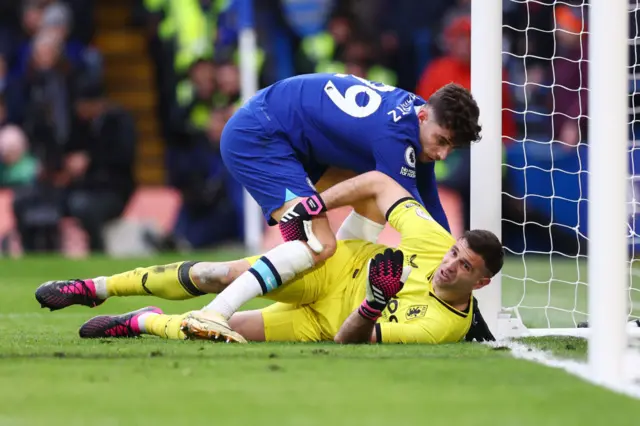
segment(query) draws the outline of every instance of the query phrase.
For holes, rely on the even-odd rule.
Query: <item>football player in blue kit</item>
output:
[[[229,329],[227,321],[245,302],[275,289],[333,255],[337,242],[326,215],[326,208],[318,193],[329,186],[344,185],[343,191],[363,191],[346,179],[375,169],[391,177],[410,193],[411,197],[423,204],[435,220],[449,230],[446,218],[438,197],[433,161],[444,160],[453,148],[466,147],[480,138],[479,109],[471,93],[455,83],[443,86],[426,101],[411,92],[346,74],[307,74],[282,80],[260,91],[235,112],[223,130],[220,145],[223,161],[230,172],[258,203],[270,225],[278,225],[285,241],[262,256],[228,286],[203,310],[209,322],[218,322],[223,338]],[[344,222],[338,234],[339,239],[361,239],[375,242],[385,223],[384,217],[370,203],[362,202]],[[178,275],[191,282],[189,270],[178,271]],[[216,271],[216,275],[234,275],[233,271]],[[191,262],[180,266],[190,270]]]

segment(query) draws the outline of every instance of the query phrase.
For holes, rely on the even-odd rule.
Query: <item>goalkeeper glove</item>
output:
[[[472,322],[469,330],[465,337],[465,341],[471,342],[475,340],[479,342],[490,341],[494,341],[496,340],[485,321],[479,309],[477,300],[474,296],[473,301],[473,305]]]
[[[386,307],[390,299],[400,292],[411,271],[411,266],[403,267],[404,263],[404,256],[402,250],[394,250],[388,247],[384,252],[376,255],[368,264],[368,275],[366,285],[366,297],[357,311],[364,318],[375,322],[380,317],[382,312]]]
[[[312,219],[316,216],[326,211],[326,207],[319,195],[314,195],[303,200],[286,211],[279,222],[279,227],[284,241],[293,241],[298,240],[306,242],[313,251],[317,253],[321,253],[323,249],[323,245],[312,232]]]

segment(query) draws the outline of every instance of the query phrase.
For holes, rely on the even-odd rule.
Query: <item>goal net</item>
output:
[[[599,160],[589,156],[589,109],[589,6],[588,1],[510,0],[503,2],[503,34],[502,57],[504,69],[503,84],[507,85],[512,96],[511,103],[503,103],[517,124],[517,135],[512,138],[504,138],[506,150],[503,158],[502,203],[502,235],[509,258],[502,275],[502,304],[529,329],[573,329],[577,331],[588,321],[588,289],[587,264],[599,260],[589,257],[588,205],[590,164]],[[640,319],[640,262],[636,257],[640,252],[640,147],[636,141],[640,128],[636,123],[640,115],[640,89],[636,75],[640,75],[640,41],[639,0],[629,1],[629,14],[628,157],[629,175],[627,189],[628,246],[628,321]]]

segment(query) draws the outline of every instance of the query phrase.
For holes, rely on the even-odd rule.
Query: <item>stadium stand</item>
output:
[[[205,248],[243,240],[241,189],[226,171],[219,154],[218,139],[226,121],[240,103],[237,37],[237,0],[121,0],[99,1],[63,0],[0,1],[0,128],[17,124],[24,133],[25,152],[15,160],[8,154],[0,154],[1,237],[21,241],[28,251],[53,251],[86,243],[84,237],[68,242],[68,235],[83,235],[88,225],[86,216],[73,211],[70,194],[74,188],[95,185],[94,161],[76,155],[78,138],[78,82],[89,81],[104,87],[107,100],[135,122],[134,152],[129,171],[110,171],[110,179],[131,173],[131,189],[120,196],[119,206],[99,222],[146,220],[157,225],[156,248]],[[259,47],[256,58],[261,87],[294,74],[318,71],[350,72],[427,95],[449,78],[468,86],[469,0],[424,2],[373,0],[365,7],[356,0],[283,3],[277,0],[254,2]],[[517,165],[539,144],[522,141],[550,141],[558,161],[580,161],[578,152],[587,144],[584,131],[577,142],[570,110],[557,114],[564,105],[570,108],[575,90],[560,94],[547,89],[553,66],[562,66],[548,49],[553,43],[553,25],[571,29],[580,19],[573,1],[554,8],[553,2],[539,1],[529,9],[521,2],[505,2],[505,48],[517,54],[529,51],[527,62],[507,54],[504,59],[504,127],[505,163]],[[516,249],[524,238],[543,249],[551,244],[571,253],[575,248],[562,246],[567,239],[562,228],[572,227],[577,219],[561,203],[521,205],[508,196],[503,207],[511,223],[522,223],[524,213],[538,223],[557,222],[549,231],[527,226],[525,232],[509,229],[505,244]],[[441,197],[456,236],[468,227],[469,154],[459,151],[437,166]],[[507,194],[519,194],[525,182],[514,168],[505,168],[503,188]],[[29,230],[46,233],[48,244],[36,247],[28,241]],[[575,65],[566,72],[567,87],[575,86]],[[90,250],[103,251],[93,232],[89,232]],[[543,31],[525,34],[526,18]],[[558,48],[571,49],[571,38],[558,38]],[[560,146],[580,143],[577,155]],[[564,100],[551,112],[548,105],[554,97]],[[273,245],[272,230],[267,230],[266,246]],[[525,75],[528,81],[526,94],[521,87]],[[535,114],[513,114],[525,108]],[[556,181],[556,191],[563,191],[561,181]],[[581,130],[585,125],[584,117],[577,121]],[[44,111],[53,111],[53,121]]]

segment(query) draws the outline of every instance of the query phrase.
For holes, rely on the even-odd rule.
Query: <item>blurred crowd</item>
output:
[[[136,139],[135,124],[130,114],[109,102],[104,92],[102,79],[103,57],[91,44],[93,31],[93,1],[77,0],[60,1],[50,0],[4,1],[0,2],[0,185],[14,189],[13,208],[18,232],[24,251],[55,251],[61,248],[59,225],[61,217],[76,218],[87,234],[91,250],[98,252],[105,250],[101,231],[105,223],[121,214],[134,189],[133,168]]]
[[[56,227],[61,217],[75,217],[88,234],[92,252],[105,250],[101,230],[107,222],[121,215],[135,189],[133,173],[137,140],[135,122],[130,113],[110,101],[103,87],[104,58],[92,45],[95,29],[92,18],[96,0],[0,0],[0,186],[13,188],[16,222],[24,250],[59,250],[60,243]],[[122,25],[134,26],[146,35],[147,51],[154,64],[159,123],[166,148],[167,183],[182,194],[183,204],[171,233],[153,242],[163,247],[186,246],[200,248],[242,238],[242,190],[224,168],[217,148],[223,126],[241,101],[238,42],[238,0],[131,0],[131,19]],[[254,2],[259,49],[255,59],[261,87],[292,75],[313,72],[349,73],[413,91],[426,99],[443,84],[454,81],[470,88],[470,0],[317,0],[313,1],[263,0]],[[529,140],[552,142],[567,151],[586,141],[587,24],[585,2],[563,2],[555,7],[553,1],[515,2],[505,0],[503,42],[503,144]],[[456,235],[469,226],[469,151],[458,151],[436,167],[442,199]],[[521,201],[506,196],[504,214],[514,222],[535,221],[549,224],[550,219],[526,211]]]

